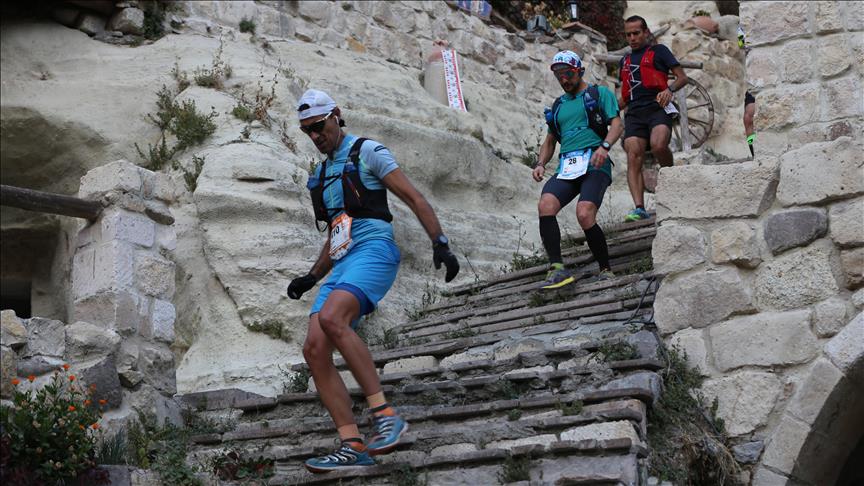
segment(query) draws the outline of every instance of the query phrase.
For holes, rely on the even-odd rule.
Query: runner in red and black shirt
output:
[[[649,147],[661,166],[671,166],[673,162],[669,144],[671,137],[672,120],[670,103],[674,92],[687,84],[687,77],[680,64],[668,48],[662,44],[650,45],[650,32],[643,17],[632,16],[625,20],[625,33],[632,52],[621,59],[620,66],[622,95],[619,103],[622,109],[626,107],[624,142],[628,163],[628,185],[636,208],[625,217],[626,222],[649,218],[644,206],[644,183],[641,171],[645,152]],[[670,85],[667,77],[670,71],[677,77]]]

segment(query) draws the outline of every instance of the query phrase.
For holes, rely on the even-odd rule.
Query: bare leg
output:
[[[642,176],[642,167],[644,158],[644,154],[647,147],[647,140],[637,137],[629,137],[624,141],[625,149],[627,156],[627,176],[628,186],[635,206],[644,206],[644,182]]]
[[[321,327],[319,321],[319,314],[314,314],[310,319],[305,343],[303,349],[304,356],[309,367],[321,400],[338,429],[356,423],[351,410],[351,401],[348,391],[333,362],[333,346]]]
[[[745,135],[749,136],[755,132],[754,125],[754,119],[756,108],[756,103],[748,103],[746,106],[745,104],[743,121],[745,129]]]
[[[651,150],[661,167],[671,167],[673,164],[673,158],[672,153],[669,148],[669,143],[671,139],[671,128],[665,125],[657,125],[651,129],[650,142]]]
[[[381,391],[380,381],[368,348],[362,340],[350,327],[351,321],[359,316],[360,305],[355,296],[348,291],[340,290],[333,290],[318,315],[321,328],[331,343],[340,352],[358,383],[363,390],[365,396],[371,396]]]

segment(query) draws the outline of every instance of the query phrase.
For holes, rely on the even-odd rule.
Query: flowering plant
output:
[[[100,410],[94,405],[91,396],[95,388],[83,389],[73,374],[68,374],[69,366],[65,364],[62,369],[55,372],[50,382],[37,391],[21,388],[19,379],[13,379],[12,384],[16,386],[12,407],[0,406],[0,425],[2,429],[2,458],[0,466],[3,470],[3,477],[25,477],[27,484],[70,482],[95,467],[94,455]],[[36,378],[31,375],[27,379],[32,383]]]

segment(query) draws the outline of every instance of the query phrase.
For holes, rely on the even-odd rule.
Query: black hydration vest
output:
[[[598,86],[589,84],[583,97],[583,101],[589,128],[595,132],[603,141],[608,133],[608,123],[600,103],[600,96]],[[560,144],[561,141],[561,133],[557,118],[559,109],[562,102],[562,97],[558,97],[552,105],[550,116],[547,117],[547,123],[551,133]]]
[[[355,141],[350,150],[341,175],[326,177],[326,160],[321,163],[319,183],[310,189],[316,221],[322,221],[330,224],[333,216],[343,209],[351,218],[372,218],[391,222],[393,218],[388,206],[386,188],[377,190],[368,189],[362,182],[359,171],[359,157],[361,146],[368,139],[360,138]],[[341,179],[344,208],[328,208],[325,203],[323,190],[337,179]],[[325,184],[327,180],[333,181]]]

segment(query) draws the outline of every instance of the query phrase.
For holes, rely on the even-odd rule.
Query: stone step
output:
[[[415,451],[434,454],[436,450],[463,443],[475,443],[486,444],[503,441],[520,441],[533,436],[555,434],[594,423],[629,421],[633,423],[635,434],[629,434],[633,439],[645,441],[646,407],[643,402],[633,399],[623,399],[584,405],[578,409],[566,409],[556,403],[540,408],[527,409],[513,408],[508,410],[519,410],[520,414],[516,419],[502,415],[503,410],[494,410],[485,415],[459,417],[455,420],[443,421],[438,420],[412,421],[410,431],[400,440],[400,449],[411,447]],[[238,441],[198,443],[190,455],[201,463],[220,453],[227,445],[236,450],[274,460],[300,460],[331,452],[336,444],[333,428],[324,431],[324,437],[317,439],[306,433],[297,444],[274,444],[274,437],[268,437],[265,442],[256,443],[254,439]],[[492,443],[493,447],[502,444]]]
[[[536,396],[510,399],[486,400],[465,405],[442,405],[428,406],[408,405],[399,407],[400,412],[410,422],[435,421],[440,424],[445,421],[484,416],[492,413],[516,408],[525,409],[554,407],[560,403],[570,403],[578,400],[586,404],[625,399],[635,399],[651,404],[660,394],[660,377],[651,371],[639,371],[634,373],[618,377],[596,387],[589,383],[570,393],[545,392]],[[334,434],[335,430],[331,419],[324,415],[310,418],[299,418],[295,416],[239,423],[234,430],[222,433],[203,434],[192,437],[192,441],[201,444],[212,444],[284,437],[299,438],[305,442],[300,436],[316,433]],[[284,401],[277,398],[263,397],[263,399],[249,400],[235,404],[235,408],[251,413],[271,410]],[[571,377],[579,374],[588,375],[597,370],[584,369],[580,374],[567,369],[564,378]],[[521,381],[532,379],[527,376],[511,376],[504,380]],[[655,369],[663,365],[655,360],[645,366],[640,364],[640,368],[650,366]],[[361,416],[357,422],[360,427],[368,424],[368,418]],[[472,388],[471,383],[461,383],[460,389]],[[490,383],[476,380],[474,386],[482,386]],[[313,396],[302,398],[317,401],[316,394],[305,394]],[[494,383],[501,383],[501,378],[496,376]],[[414,392],[421,393],[419,387]],[[632,362],[624,366],[633,366]]]
[[[645,225],[639,228],[621,232],[612,236],[604,228],[604,233],[607,233],[607,244],[609,247],[624,243],[630,242],[645,238],[653,238],[656,234],[656,225],[645,223]],[[573,245],[566,248],[562,248],[562,256],[570,256],[589,252],[584,235],[572,240]]]
[[[524,278],[545,275],[548,266],[544,264],[500,275],[484,282],[474,283],[465,285],[444,291],[441,295],[448,296],[458,296],[468,294],[478,294],[484,289],[492,285]],[[646,251],[650,251],[653,239],[651,237],[638,240],[609,248],[609,255],[611,259],[625,257],[632,254]],[[563,259],[565,265],[569,267],[589,263],[593,261],[593,256],[589,254],[588,254]]]
[[[496,448],[435,455],[398,453],[382,458],[382,464],[355,471],[342,471],[316,475],[306,472],[299,472],[284,474],[277,463],[277,474],[269,481],[268,485],[309,484],[344,484],[354,478],[369,480],[374,484],[399,484],[400,472],[407,468],[411,471],[428,471],[427,478],[430,484],[500,484],[500,474],[506,462],[521,458],[527,458],[526,466],[532,479],[531,484],[577,484],[574,480],[587,484],[617,484],[638,485],[638,459],[647,455],[645,447],[626,438],[618,439],[587,439],[576,441],[558,441],[536,444],[530,444],[510,449]],[[392,476],[393,482],[383,477]],[[496,465],[492,469],[483,465]]]
[[[494,295],[465,297],[460,304],[464,308],[395,326],[394,330],[400,334],[406,331],[411,331],[419,328],[451,322],[468,317],[492,314],[530,305],[534,301],[561,300],[591,293],[595,294],[599,292],[628,286],[643,280],[649,281],[653,276],[652,272],[637,274],[625,275],[605,280],[580,281],[559,290],[549,291],[539,289],[537,280],[508,289],[503,289]],[[514,299],[508,297],[519,295],[525,297]]]

